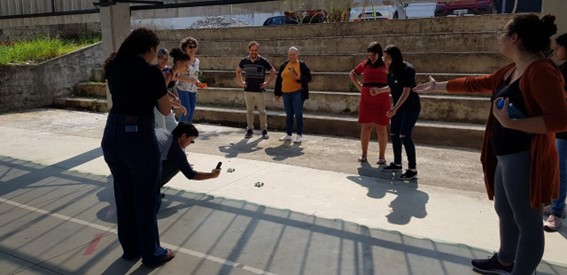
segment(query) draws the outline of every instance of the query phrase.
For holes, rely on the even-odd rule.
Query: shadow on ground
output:
[[[178,256],[163,269],[172,268],[185,274],[248,274],[260,272],[282,274],[471,274],[469,259],[488,255],[486,251],[459,244],[450,244],[415,238],[396,232],[370,228],[342,220],[327,219],[283,209],[277,209],[248,202],[172,189],[165,189],[166,196],[159,214],[160,237],[164,246],[174,248]],[[77,172],[70,169],[100,156],[100,150],[93,150],[56,164],[47,166],[7,157],[0,157],[0,271],[8,273],[77,274],[145,274],[152,271],[135,262],[127,262],[120,259],[121,250],[115,236],[115,222],[109,209],[113,202],[111,178]],[[392,223],[405,224],[412,217],[424,217],[428,195],[418,190],[417,186],[394,182],[378,182],[361,176],[349,178],[354,182],[369,189],[369,196],[377,199],[393,193],[398,197],[392,202]],[[566,268],[542,262],[538,274],[567,274]],[[420,207],[406,207],[405,202],[411,199]],[[92,243],[99,240],[98,247]]]

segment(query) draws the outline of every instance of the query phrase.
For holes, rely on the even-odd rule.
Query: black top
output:
[[[391,94],[395,105],[400,98],[403,92],[403,89],[408,87],[413,89],[416,85],[416,78],[415,80],[416,73],[415,68],[411,64],[404,61],[403,68],[398,70],[389,72],[387,76],[387,83],[391,90]],[[410,92],[406,100],[400,108],[400,110],[409,108],[413,109],[420,108],[420,100],[419,95],[410,89]]]
[[[521,131],[503,127],[496,118],[492,130],[491,144],[496,155],[504,155],[516,153],[528,150],[530,149],[531,138],[531,134]],[[509,79],[504,81],[501,87],[491,98],[492,103],[497,97],[509,98],[509,102],[514,104],[521,112],[525,114],[527,113],[523,97],[522,97],[519,86],[519,79],[510,84],[509,85]]]
[[[565,82],[565,86],[564,89],[567,93],[567,62],[565,62],[559,66],[559,70],[560,70],[563,76]],[[556,137],[562,139],[567,139],[567,132],[559,132],[561,133],[556,133]]]
[[[170,80],[167,86],[168,91],[169,90],[174,88],[177,81],[173,80],[173,76],[174,77],[172,74],[172,80]],[[162,73],[172,73],[172,68],[170,67],[166,67],[162,69]]]
[[[108,85],[111,95],[113,104],[110,113],[116,114],[147,117],[152,118],[154,117],[153,109],[158,99],[166,95],[166,90],[165,81],[162,72],[155,66],[149,64],[142,58],[137,56],[115,61],[108,69],[107,73]]]
[[[244,89],[245,91],[254,92],[262,92],[266,89],[261,88],[261,85],[265,80],[266,71],[272,70],[272,65],[262,56],[258,55],[254,62],[252,62],[249,56],[242,58],[239,64],[239,68],[243,69],[245,73],[245,78],[246,86]]]

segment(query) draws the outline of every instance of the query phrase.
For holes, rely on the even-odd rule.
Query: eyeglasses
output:
[[[189,45],[185,48],[192,49],[198,48],[197,47],[196,45]]]
[[[500,31],[496,33],[496,38],[499,39],[506,35],[511,34],[507,31]]]

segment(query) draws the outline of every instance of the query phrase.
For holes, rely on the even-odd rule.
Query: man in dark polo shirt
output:
[[[244,94],[247,111],[246,115],[247,123],[245,138],[249,138],[253,136],[254,122],[254,107],[258,108],[260,123],[260,128],[262,131],[262,136],[265,140],[269,138],[267,130],[267,118],[264,93],[263,93],[275,77],[276,72],[273,66],[263,57],[259,55],[259,44],[255,41],[250,42],[248,47],[249,55],[241,59],[241,60],[236,70],[236,78],[238,83],[244,90]],[[265,76],[267,71],[269,71],[269,77],[267,81],[265,81]],[[242,71],[245,75],[245,80],[242,79]]]
[[[198,130],[190,123],[185,121],[181,121],[172,132],[162,128],[156,129],[156,136],[161,154],[162,165],[162,169],[160,181],[160,186],[162,187],[174,177],[180,171],[184,174],[187,179],[196,180],[203,180],[215,178],[219,176],[221,169],[214,169],[210,172],[202,172],[194,171],[189,163],[184,149],[191,144],[198,135]]]

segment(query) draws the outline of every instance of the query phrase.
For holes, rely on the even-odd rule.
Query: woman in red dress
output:
[[[359,162],[367,162],[367,153],[372,129],[375,128],[378,137],[379,147],[379,158],[377,164],[382,165],[386,164],[385,153],[388,139],[387,128],[390,120],[386,113],[391,109],[391,101],[388,93],[370,92],[371,88],[378,87],[378,88],[385,87],[387,82],[387,70],[385,64],[382,59],[383,52],[380,44],[376,42],[371,42],[367,49],[368,58],[355,67],[350,73],[350,79],[355,86],[361,93],[359,105],[359,113],[358,122],[362,125],[361,130],[361,145],[362,153]],[[363,75],[363,81],[361,84],[358,77]]]

